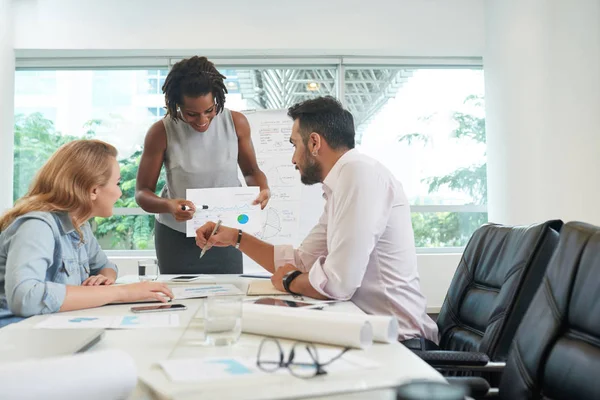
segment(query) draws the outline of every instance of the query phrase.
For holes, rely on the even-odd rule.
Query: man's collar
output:
[[[323,188],[326,195],[328,195],[333,192],[335,188],[338,181],[339,175],[342,167],[356,155],[361,154],[355,149],[350,149],[339,158],[331,169],[323,181]]]
[[[75,231],[70,215],[66,212],[55,212],[56,219],[59,223],[59,227],[63,234],[68,234],[74,231]]]

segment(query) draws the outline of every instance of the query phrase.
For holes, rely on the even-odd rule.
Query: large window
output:
[[[378,159],[391,169],[404,186],[413,210],[413,224],[417,247],[463,247],[474,230],[487,220],[486,206],[487,199],[484,110],[483,105],[483,74],[481,70],[449,68],[402,68],[350,67],[345,69],[345,101],[355,117],[358,147],[364,152]]]
[[[161,70],[69,70],[17,71],[15,93],[15,141],[13,195],[15,200],[25,194],[35,173],[60,145],[78,138],[95,138],[109,142],[117,147],[121,169],[123,197],[116,204],[116,215],[106,219],[96,218],[92,224],[102,246],[107,249],[132,250],[145,250],[154,248],[153,231],[153,219],[137,206],[134,199],[135,180],[145,134],[151,124],[164,114],[164,100],[157,81],[165,78],[167,71],[166,67]],[[159,190],[164,184],[164,177],[159,182]],[[37,93],[34,88],[40,86]]]
[[[361,151],[374,156],[388,166],[403,184],[413,209],[413,223],[417,246],[424,248],[462,247],[478,225],[487,221],[486,206],[485,140],[483,106],[483,76],[481,70],[454,66],[429,68],[365,65],[344,65],[341,59],[336,63],[318,65],[301,60],[295,65],[288,60],[284,66],[265,65],[263,59],[259,66],[234,65],[213,60],[227,79],[227,107],[234,110],[286,108],[300,101],[323,95],[337,96],[351,110],[355,118],[358,145]],[[120,69],[118,58],[111,68],[66,69],[62,68],[20,69],[16,71],[14,200],[25,194],[35,172],[60,145],[76,138],[96,138],[110,142],[118,148],[123,180],[123,196],[116,205],[114,217],[92,221],[95,231],[104,249],[125,251],[154,249],[153,218],[138,207],[134,199],[135,178],[145,134],[150,125],[165,115],[164,100],[161,89],[173,59],[162,68]],[[164,175],[160,176],[158,189],[164,184]]]
[[[221,71],[227,78],[227,86],[228,90],[227,103],[228,107],[234,110],[255,109],[277,109],[286,108],[296,103],[316,97],[328,95],[337,96],[337,73],[335,68],[295,67],[297,68],[265,68],[243,69],[225,69]]]

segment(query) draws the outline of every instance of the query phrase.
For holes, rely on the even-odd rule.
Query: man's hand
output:
[[[234,246],[237,242],[238,230],[221,225],[215,234],[211,236],[211,235],[216,224],[213,222],[208,222],[196,230],[196,243],[198,247],[207,250],[213,246],[220,247]]]
[[[270,199],[271,195],[270,189],[266,188],[268,189],[265,189],[261,190],[258,196],[253,202],[254,206],[255,205],[260,203],[261,209],[264,209],[268,203]]]
[[[84,286],[90,286],[107,285],[111,285],[115,283],[115,279],[107,277],[103,275],[99,274],[100,275],[96,275],[88,277],[87,279],[83,281],[81,285]]]
[[[271,277],[271,281],[273,285],[276,289],[286,293],[285,287],[284,289],[283,285],[283,278],[288,272],[298,270],[291,264],[286,264],[283,266],[278,268],[275,272]]]

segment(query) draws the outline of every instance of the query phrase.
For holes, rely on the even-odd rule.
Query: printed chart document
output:
[[[201,298],[210,296],[227,295],[245,295],[242,291],[232,284],[212,284],[210,285],[198,285],[186,287],[173,287],[172,290],[175,300],[195,298]]]
[[[222,379],[237,379],[247,377],[255,378],[269,373],[263,371],[257,367],[255,358],[234,357],[210,358],[176,359],[161,361],[161,366],[171,381],[178,382],[191,382],[212,381]],[[325,368],[328,373],[333,373],[359,369],[377,368],[381,365],[376,362],[356,354],[361,352],[351,351],[346,353],[339,359],[330,364]],[[326,362],[338,356],[343,348],[332,348],[316,347],[320,362]],[[299,363],[309,363],[313,362],[308,352],[296,347],[295,361]],[[280,368],[272,373],[281,374],[289,374],[286,368]],[[291,351],[291,345],[283,344],[283,350],[286,355]]]
[[[263,218],[261,213],[260,204],[253,205],[254,200],[258,197],[260,191],[258,187],[239,187],[235,188],[186,189],[186,198],[194,203],[196,207],[196,211],[194,217],[186,223],[186,237],[195,237],[197,229],[209,221],[216,222],[220,219],[223,225],[234,228],[243,230],[254,235],[260,235],[263,225]]]
[[[233,357],[229,358],[178,359],[161,361],[160,365],[171,380],[177,382],[202,381],[211,381],[219,379],[226,379],[237,378],[247,376],[255,376],[260,375],[262,371],[256,366],[256,361],[239,357]]]
[[[70,329],[93,328],[118,329],[162,328],[179,327],[179,315],[170,313],[163,313],[161,314],[137,315],[113,316],[75,316],[53,315],[35,325],[34,328],[53,329]]]

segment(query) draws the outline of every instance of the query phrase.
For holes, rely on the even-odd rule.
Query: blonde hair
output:
[[[83,241],[83,235],[78,227],[90,216],[92,209],[92,203],[90,193],[94,187],[106,185],[111,177],[112,165],[111,158],[116,158],[118,152],[114,146],[99,140],[75,140],[60,147],[41,168],[36,175],[27,194],[18,200],[13,207],[0,217],[0,231],[5,230],[14,220],[20,216],[33,211],[58,212],[69,212],[75,228]]]

